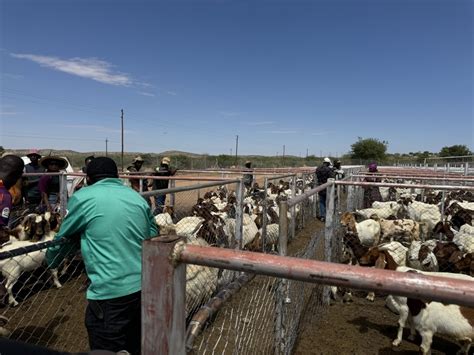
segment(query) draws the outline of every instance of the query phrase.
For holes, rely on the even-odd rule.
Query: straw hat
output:
[[[48,168],[48,166],[52,161],[57,162],[60,170],[64,169],[68,166],[68,162],[63,158],[58,156],[46,156],[41,159],[39,163],[40,163],[40,165],[46,168]]]
[[[33,149],[29,150],[28,154],[25,155],[28,157],[37,155],[40,159],[42,157],[40,153],[39,155],[39,150],[37,149]]]
[[[144,160],[141,156],[137,156],[133,159],[132,163],[140,162],[144,162]]]

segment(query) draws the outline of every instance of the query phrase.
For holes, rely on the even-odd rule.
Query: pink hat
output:
[[[30,149],[27,155],[26,153],[27,158],[28,157],[34,155],[39,156],[37,157],[41,158],[41,154],[39,154],[39,150],[37,149]]]

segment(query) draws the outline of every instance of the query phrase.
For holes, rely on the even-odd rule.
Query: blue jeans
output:
[[[325,218],[326,216],[326,192],[325,190],[323,194],[321,193],[318,194],[319,200],[319,218]]]
[[[166,199],[166,195],[157,195],[159,196],[155,196],[155,210],[152,212],[156,215],[162,213],[165,203]]]

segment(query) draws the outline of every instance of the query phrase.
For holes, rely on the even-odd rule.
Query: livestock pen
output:
[[[356,345],[356,340],[364,338],[362,328],[367,330],[373,351],[384,349],[389,353],[397,353],[389,345],[396,332],[396,316],[383,309],[383,299],[377,296],[373,304],[354,292],[354,302],[350,304],[334,303],[328,288],[305,280],[287,278],[288,274],[269,275],[256,270],[228,268],[232,263],[230,258],[225,265],[201,265],[188,264],[184,279],[185,287],[180,296],[185,295],[182,322],[188,330],[183,342],[189,351],[197,353],[305,353],[326,354],[346,352],[367,353],[366,345]],[[353,174],[343,181],[331,181],[324,186],[315,188],[305,182],[311,175],[261,175],[262,187],[282,180],[289,184],[290,196],[278,198],[278,239],[275,251],[265,247],[265,237],[261,249],[268,254],[280,253],[281,257],[292,256],[297,259],[277,259],[291,261],[291,265],[298,265],[297,260],[312,260],[342,262],[349,246],[344,244],[344,230],[340,223],[341,213],[361,208],[364,187],[368,184],[360,181],[364,177]],[[11,320],[5,327],[12,332],[12,337],[62,350],[80,351],[87,349],[87,338],[83,326],[84,294],[77,291],[84,289],[85,276],[79,262],[75,261],[76,272],[66,273],[61,280],[63,287],[59,290],[53,289],[46,281],[30,283],[36,288],[24,297],[19,297],[19,307],[5,307],[3,313]],[[222,186],[235,193],[234,238],[225,248],[207,248],[215,254],[240,246],[245,237],[244,206],[252,203],[245,194],[240,179],[218,176],[217,181],[181,180],[176,176],[177,185],[167,190],[143,192],[144,197],[167,193],[169,204],[174,206],[174,215],[171,220],[176,232],[179,221],[191,216],[199,198],[208,199],[215,198]],[[378,188],[413,189],[422,189],[424,198],[434,195],[429,190],[440,190],[439,198],[447,198],[447,191],[472,191],[471,181],[447,179],[441,186],[436,176],[422,185],[412,183],[421,181],[398,172],[405,181],[370,183]],[[318,191],[324,187],[328,188],[328,217],[325,224],[314,218]],[[401,351],[417,350],[417,345],[405,341],[400,346]],[[263,202],[271,195],[270,189],[263,189]],[[380,169],[384,180],[390,177],[387,169]],[[257,253],[253,259],[267,260],[263,253]],[[445,340],[445,349],[456,349],[453,344]],[[253,210],[268,208],[265,203],[259,203]],[[317,350],[311,339],[319,339]],[[189,297],[196,299],[195,303],[186,303]],[[358,283],[343,286],[358,288]],[[49,305],[34,309],[37,304]],[[144,323],[144,330],[149,328],[149,323]],[[354,314],[359,317],[351,324]],[[52,309],[48,314],[43,308]],[[298,184],[302,182],[302,188],[298,190]],[[147,175],[134,177],[151,178]],[[407,170],[414,175],[417,171]],[[20,338],[18,328],[23,332]],[[207,298],[197,297],[204,294]],[[336,267],[332,273],[340,270]],[[407,192],[398,191],[399,195]],[[380,293],[383,289],[375,288]]]

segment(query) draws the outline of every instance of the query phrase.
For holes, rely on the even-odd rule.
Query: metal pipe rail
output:
[[[7,251],[0,252],[0,260],[5,260],[17,256],[22,255],[43,249],[53,246],[60,245],[66,242],[68,240],[65,238],[60,238],[60,239],[43,242],[38,242],[28,246],[22,247],[18,247],[18,248]]]
[[[365,186],[393,187],[410,188],[432,189],[441,190],[457,190],[470,191],[474,191],[474,186],[457,186],[435,185],[409,184],[389,183],[362,182],[345,181],[339,180],[335,182],[336,185],[340,185]]]
[[[470,178],[462,177],[443,177],[435,176],[437,177],[418,176],[414,175],[410,176],[396,175],[397,176],[382,174],[383,175],[359,174],[354,174],[353,177],[362,178],[369,176],[376,176],[381,178],[402,179],[428,180],[433,180],[454,181],[470,181],[474,182],[474,177]]]
[[[474,281],[469,281],[424,275],[413,273],[406,273],[333,263],[283,256],[218,248],[201,247],[187,244],[178,255],[179,262],[253,273],[307,282],[359,289],[369,291],[379,291],[401,296],[427,299],[445,303],[462,305],[474,308]]]
[[[314,188],[291,199],[287,200],[288,207],[292,207],[302,202],[306,199],[315,194],[323,190],[332,185],[332,182],[327,182]]]
[[[171,193],[194,190],[204,188],[226,185],[240,182],[240,179],[232,179],[234,180],[229,180],[207,183],[194,185],[179,187],[165,189],[159,190],[154,190],[140,193],[141,196],[147,197],[166,194]]]

